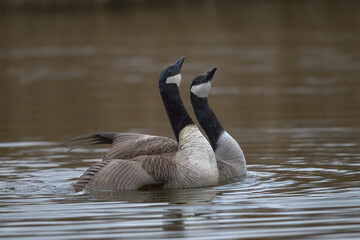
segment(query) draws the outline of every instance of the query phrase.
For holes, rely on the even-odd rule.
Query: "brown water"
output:
[[[360,239],[360,233],[360,79],[360,19],[358,2],[315,1],[218,3],[214,1],[196,5],[178,4],[163,7],[133,8],[111,12],[104,11],[2,14],[0,18],[0,236],[7,239],[147,239],[151,238],[228,239]],[[218,67],[210,97],[210,103],[225,127],[241,145],[247,158],[249,173],[248,177],[227,185],[201,189],[136,192],[111,196],[95,196],[74,193],[71,186],[87,167],[99,160],[106,151],[106,146],[78,150],[69,153],[58,145],[76,136],[99,131],[139,132],[173,137],[157,88],[157,79],[162,69],[182,55],[187,57],[183,69],[182,95],[189,112],[193,115],[189,99],[189,88],[192,78],[214,66]]]

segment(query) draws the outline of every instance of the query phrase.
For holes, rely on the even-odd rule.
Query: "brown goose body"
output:
[[[214,153],[206,140],[195,125],[186,126],[180,133],[179,138],[179,145],[175,140],[165,137],[131,133],[100,133],[77,138],[66,144],[71,148],[97,143],[107,143],[112,142],[112,146],[105,155],[102,161],[94,164],[85,171],[74,186],[76,191],[88,190],[93,191],[108,191],[135,190],[147,186],[154,186],[166,189],[183,188],[191,188],[216,185],[219,177]],[[212,164],[207,164],[210,157]],[[196,150],[201,148],[201,152]]]

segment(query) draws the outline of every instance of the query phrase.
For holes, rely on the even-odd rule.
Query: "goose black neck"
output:
[[[167,114],[175,136],[179,143],[179,135],[180,131],[190,124],[194,124],[185,107],[182,100],[180,95],[179,88],[174,84],[167,84],[168,86],[160,85],[160,92]]]
[[[201,126],[204,130],[208,137],[211,145],[214,151],[216,150],[216,146],[220,136],[224,131],[224,129],[214,113],[210,107],[208,103],[208,99],[206,98],[201,98],[196,96],[195,94],[191,93],[191,103],[192,103],[195,114]]]

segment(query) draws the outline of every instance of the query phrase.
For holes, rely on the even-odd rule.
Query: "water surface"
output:
[[[188,4],[146,9],[133,8],[109,12],[102,11],[39,13],[13,13],[0,16],[1,40],[0,53],[0,236],[7,239],[157,239],[161,238],[194,239],[360,239],[360,120],[360,80],[360,21],[358,4],[350,5],[343,3],[319,1],[313,4],[298,2],[207,3],[194,6]],[[138,132],[173,137],[158,91],[157,79],[162,69],[182,55],[187,57],[184,64],[181,91],[186,106],[193,117],[189,97],[189,87],[193,77],[214,67],[218,67],[209,101],[224,126],[240,144],[245,152],[249,171],[248,176],[226,185],[207,188],[169,191],[137,191],[119,194],[93,195],[73,192],[72,186],[87,167],[101,158],[108,148],[101,146],[68,152],[59,145],[78,135],[101,131]]]

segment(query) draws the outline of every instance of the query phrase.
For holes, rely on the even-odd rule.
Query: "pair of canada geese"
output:
[[[132,133],[98,133],[77,137],[64,145],[71,149],[92,144],[112,144],[111,148],[105,155],[102,161],[94,164],[85,171],[74,186],[76,191],[86,190],[91,191],[114,191],[144,189],[150,187],[158,187],[166,189],[193,188],[211,186],[226,182],[232,179],[246,175],[247,171],[245,157],[238,143],[226,132],[209,106],[207,98],[211,87],[211,81],[217,68],[196,77],[191,84],[191,100],[197,119],[210,140],[210,144],[202,134],[189,115],[182,101],[179,90],[181,79],[181,70],[185,57],[181,57],[180,59],[165,69],[161,74],[159,80],[159,89],[171,125],[177,141],[166,137]]]

